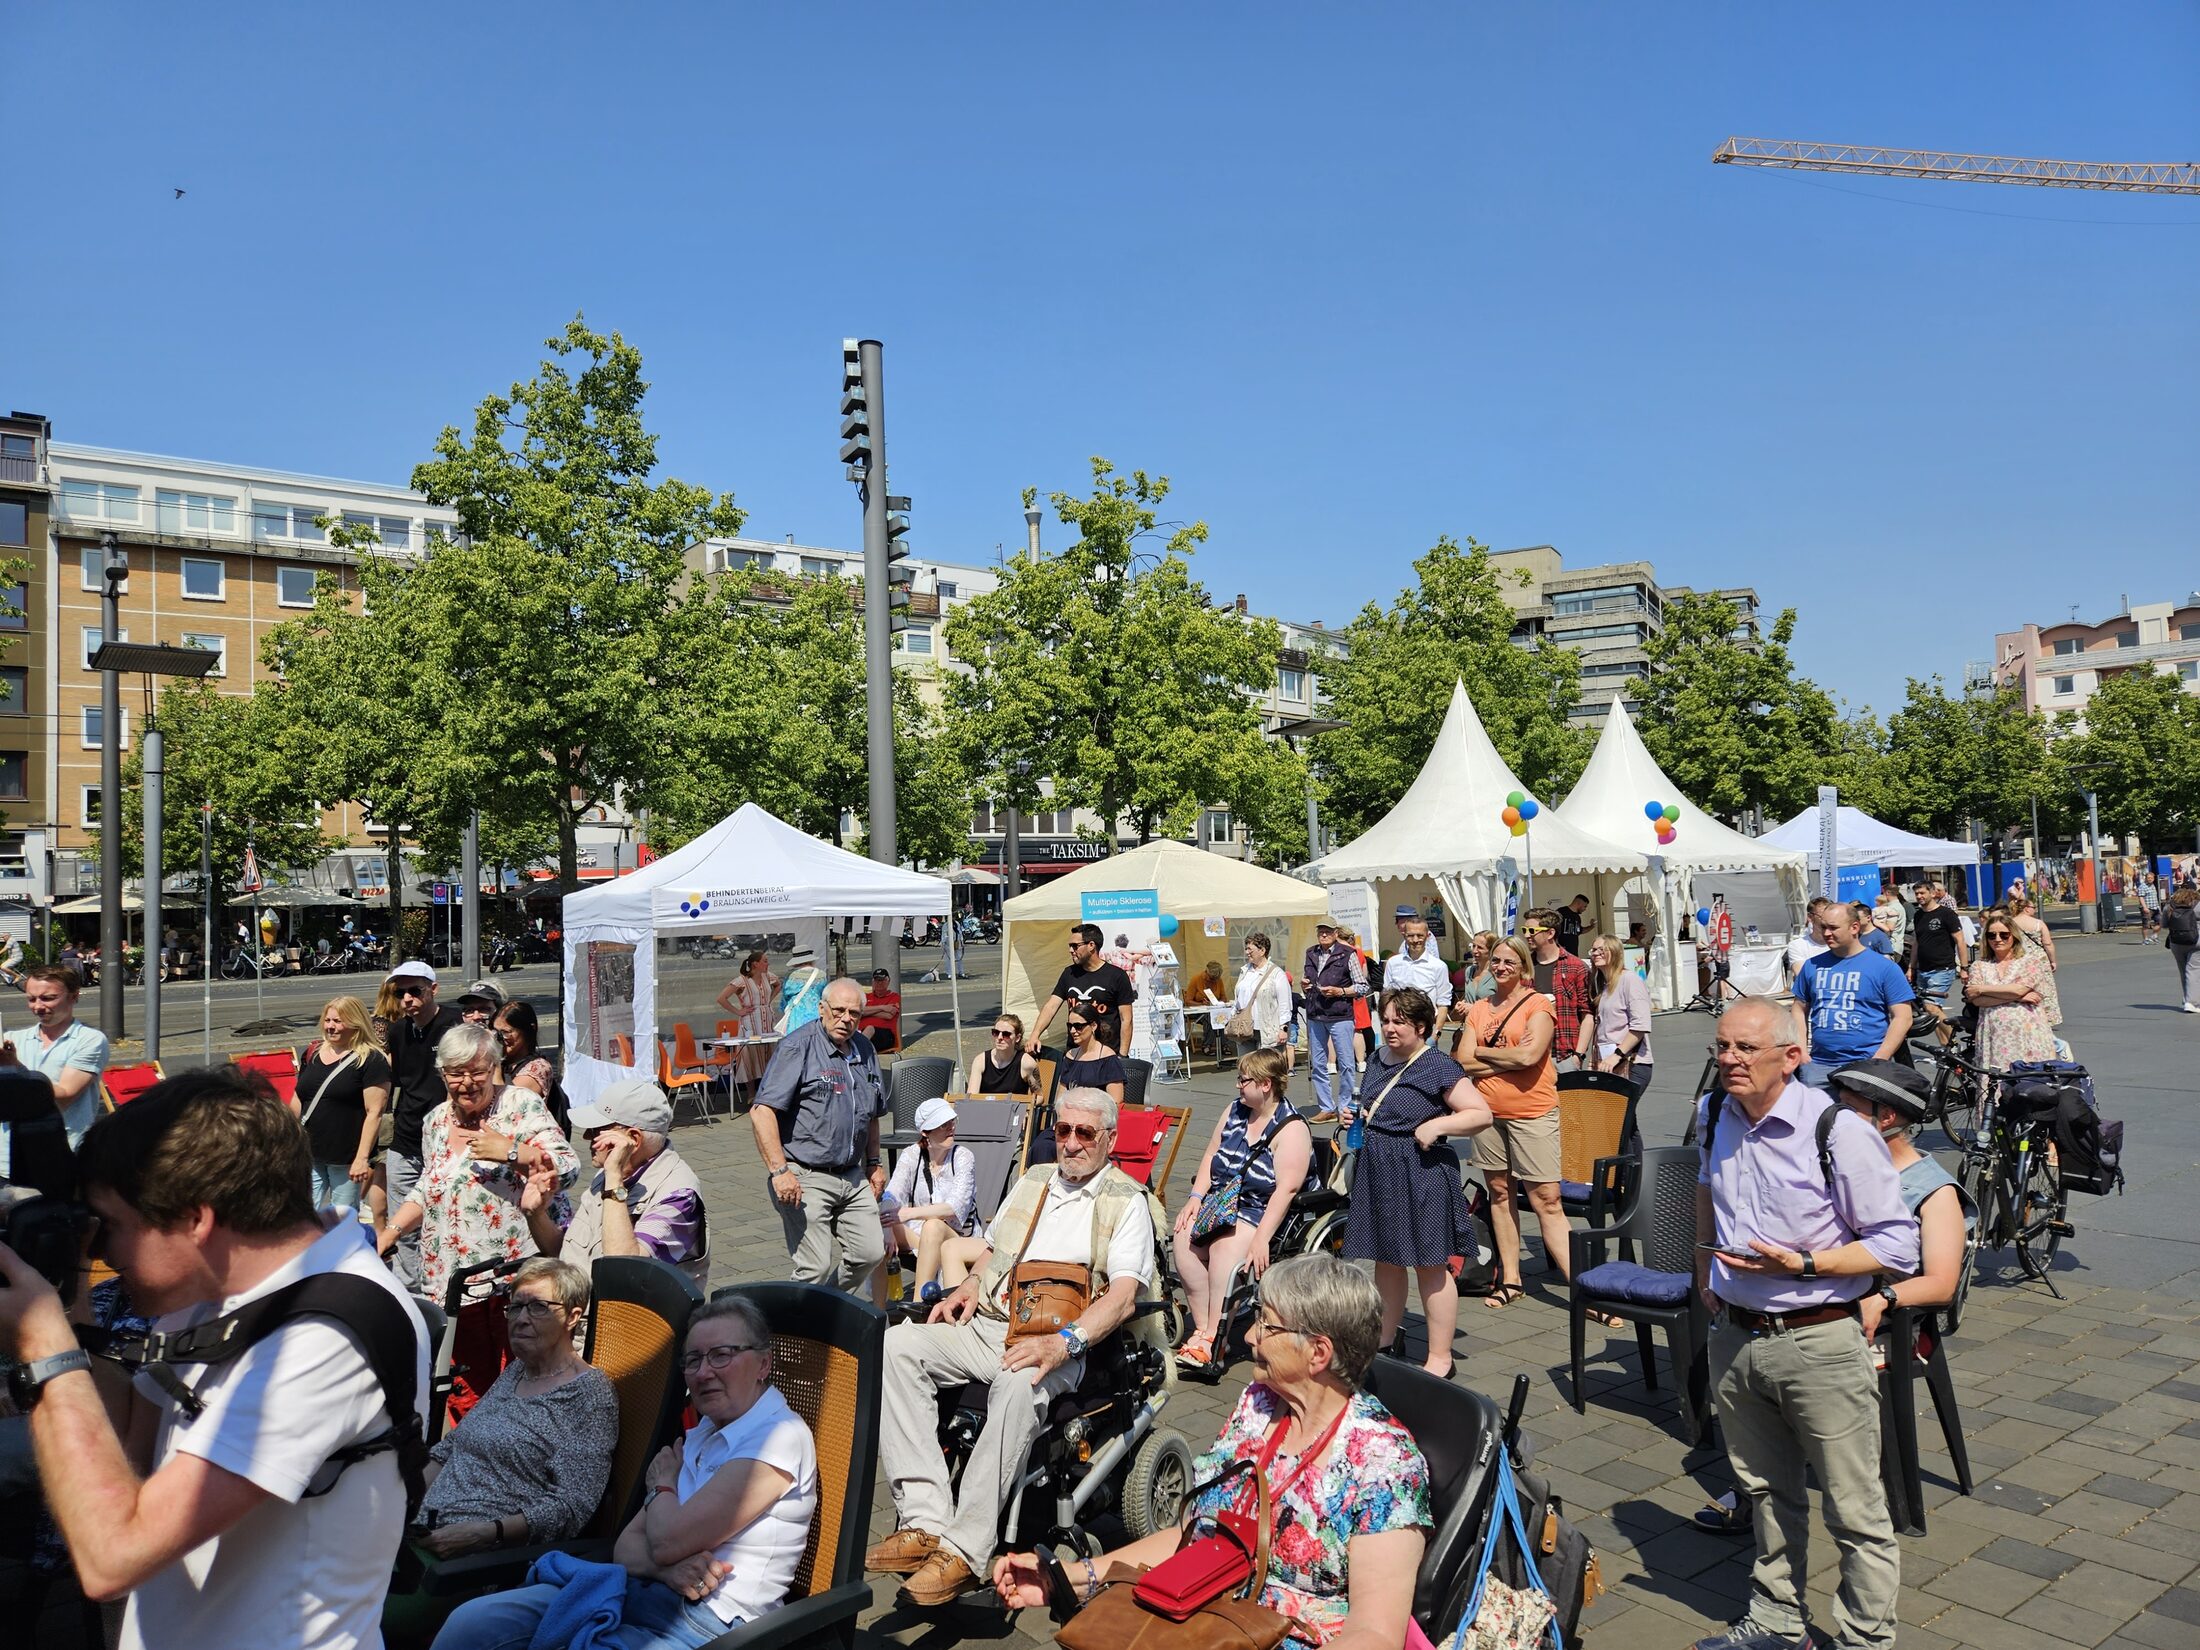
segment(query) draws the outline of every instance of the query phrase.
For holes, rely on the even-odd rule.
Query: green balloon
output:
[[[1506,805],[1518,809],[1525,799],[1525,793],[1518,790],[1507,794]]]
[[[1663,810],[1663,817],[1670,822],[1677,822],[1680,816],[1680,810],[1677,804],[1667,804]]]

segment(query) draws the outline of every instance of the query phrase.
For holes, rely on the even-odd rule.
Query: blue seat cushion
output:
[[[1670,1307],[1685,1304],[1694,1283],[1691,1274],[1659,1271],[1634,1262],[1613,1260],[1588,1269],[1574,1280],[1573,1289],[1587,1298],[1651,1307]]]
[[[1576,1203],[1587,1204],[1591,1199],[1594,1190],[1589,1183],[1562,1180],[1560,1183],[1562,1203]]]

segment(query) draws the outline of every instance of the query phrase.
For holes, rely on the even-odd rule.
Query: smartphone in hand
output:
[[[1713,1243],[1699,1243],[1696,1247],[1701,1252],[1714,1253],[1730,1259],[1752,1261],[1760,1258],[1755,1251]]]

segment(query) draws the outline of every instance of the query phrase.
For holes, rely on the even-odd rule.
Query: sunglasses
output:
[[[995,1039],[1004,1039],[1013,1040],[1019,1035],[1015,1030],[1009,1029],[995,1028],[991,1034]]]
[[[425,997],[428,987],[414,980],[393,985],[393,994],[399,997]]]
[[[1077,1031],[1089,1030],[1093,1028],[1094,1022],[1087,1020],[1072,1020],[1067,1022],[1068,1030]]]
[[[1096,1126],[1058,1122],[1054,1127],[1054,1135],[1058,1142],[1073,1141],[1083,1144],[1091,1144],[1098,1140],[1101,1130]]]

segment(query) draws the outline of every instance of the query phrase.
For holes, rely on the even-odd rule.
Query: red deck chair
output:
[[[1187,1107],[1124,1107],[1119,1110],[1115,1147],[1110,1159],[1113,1165],[1166,1200],[1166,1188],[1181,1142],[1182,1130],[1190,1115]]]
[[[287,1105],[295,1108],[298,1069],[296,1050],[286,1049],[245,1053],[232,1056],[232,1063],[244,1070],[258,1073],[267,1078],[279,1098]]]
[[[102,1081],[108,1105],[116,1110],[142,1095],[165,1075],[160,1063],[156,1060],[133,1064],[109,1067],[103,1074]]]

